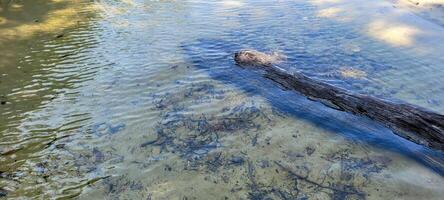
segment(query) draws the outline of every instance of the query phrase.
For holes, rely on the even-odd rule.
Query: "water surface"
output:
[[[256,73],[236,66],[231,55],[239,49],[251,48],[263,51],[278,51],[287,56],[287,61],[281,64],[289,70],[298,70],[310,76],[352,91],[402,102],[413,103],[444,114],[444,102],[443,59],[435,53],[426,53],[415,46],[396,46],[365,34],[360,28],[366,19],[340,21],[319,15],[320,5],[309,1],[127,1],[102,0],[93,2],[85,1],[77,11],[81,19],[76,25],[63,29],[64,37],[58,37],[59,31],[48,32],[46,36],[20,39],[23,51],[8,58],[12,61],[2,66],[1,95],[5,104],[1,105],[0,140],[0,194],[11,198],[148,199],[438,199],[444,195],[444,156],[440,153],[427,149],[396,136],[388,129],[365,118],[333,110],[280,87]]]

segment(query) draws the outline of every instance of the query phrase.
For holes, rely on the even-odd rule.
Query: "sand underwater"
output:
[[[287,91],[250,70],[235,66],[232,53],[240,49],[255,49],[266,52],[278,52],[287,58],[281,65],[289,70],[296,70],[334,85],[356,92],[421,106],[444,114],[444,82],[443,77],[444,30],[442,14],[443,1],[364,1],[322,0],[300,1],[235,1],[149,1],[143,0],[49,1],[0,0],[0,199],[270,199],[441,199],[444,195],[444,154],[399,138],[387,128],[369,119],[334,110],[294,92]]]

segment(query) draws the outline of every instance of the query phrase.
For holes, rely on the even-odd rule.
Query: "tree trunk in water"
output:
[[[359,115],[362,115],[379,122],[392,129],[394,133],[404,138],[414,142],[440,151],[444,151],[444,115],[439,114],[410,104],[399,104],[369,96],[352,93],[348,91],[313,79],[306,76],[301,73],[290,73],[270,64],[247,63],[237,58],[242,52],[235,53],[235,61],[240,65],[247,65],[256,69],[260,69],[264,71],[263,76],[279,84],[289,90],[293,90],[301,93],[311,99],[322,103],[335,109]]]

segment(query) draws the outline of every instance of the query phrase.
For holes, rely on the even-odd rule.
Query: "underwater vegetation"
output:
[[[373,174],[381,173],[391,161],[387,158],[377,157],[354,157],[350,149],[344,148],[337,151],[321,155],[317,154],[317,147],[307,146],[300,152],[294,152],[286,150],[281,151],[282,157],[258,156],[245,151],[232,148],[228,138],[238,138],[234,140],[250,141],[247,145],[251,148],[273,148],[272,137],[264,135],[267,130],[276,125],[276,116],[285,117],[283,114],[266,107],[260,107],[252,103],[238,102],[210,113],[202,113],[184,114],[191,110],[191,106],[199,103],[203,104],[227,99],[230,94],[223,91],[215,85],[208,83],[189,85],[175,92],[169,92],[161,94],[153,94],[154,109],[160,112],[161,119],[153,129],[155,138],[140,143],[137,148],[144,149],[158,149],[156,155],[175,155],[179,159],[176,164],[161,164],[163,173],[178,173],[185,172],[209,174],[203,180],[224,187],[229,187],[229,192],[243,194],[249,199],[307,199],[311,197],[333,199],[366,199],[368,195],[363,189],[372,182],[371,178]],[[106,178],[104,182],[107,192],[117,195],[121,190],[143,190],[143,183],[132,180],[125,176]],[[322,171],[317,171],[311,167],[312,163],[308,162],[310,158],[322,159],[325,164]],[[167,158],[159,156],[150,156],[150,164],[140,163],[139,168],[148,167],[157,162],[162,162]],[[183,199],[197,199],[190,195],[186,195]],[[146,196],[151,198],[154,194],[150,193]],[[190,106],[187,102],[194,102]],[[295,138],[299,137],[294,133]]]
[[[162,1],[110,0],[90,1],[76,0],[71,3],[59,0],[37,1],[0,0],[14,6],[6,11],[0,6],[0,34],[6,36],[0,43],[11,50],[2,52],[0,63],[6,71],[0,74],[0,107],[2,116],[0,150],[0,199],[182,199],[407,199],[442,199],[443,167],[434,161],[444,160],[442,155],[393,135],[390,130],[368,119],[335,110],[277,85],[248,68],[239,68],[233,60],[233,53],[242,49],[257,49],[252,53],[265,52],[257,61],[264,64],[271,63],[293,72],[299,71],[309,76],[354,92],[392,99],[400,99],[442,112],[442,86],[438,42],[433,42],[421,54],[396,48],[378,39],[387,39],[387,34],[371,35],[363,33],[362,25],[373,24],[376,32],[386,33],[403,28],[386,29],[387,23],[374,24],[361,13],[362,9],[341,10],[341,3],[367,7],[363,2],[324,2],[320,5],[312,3],[320,1]],[[382,10],[368,9],[368,13],[385,19],[392,8],[388,6]],[[351,21],[335,19],[346,19],[356,10],[360,13]],[[373,5],[381,2],[366,2]]]

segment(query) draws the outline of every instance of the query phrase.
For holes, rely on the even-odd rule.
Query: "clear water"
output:
[[[1,94],[7,103],[0,106],[0,150],[1,192],[11,198],[149,199],[440,199],[444,194],[444,157],[442,153],[429,150],[395,136],[389,129],[367,119],[333,110],[293,92],[285,91],[256,73],[236,66],[231,58],[234,51],[251,47],[261,51],[278,51],[289,57],[283,66],[353,91],[416,104],[444,114],[443,59],[435,54],[416,55],[413,48],[396,48],[361,33],[357,22],[345,23],[317,16],[318,6],[310,2],[298,1],[125,1],[103,0],[85,3],[85,9],[78,12],[87,19],[67,31],[63,38],[41,38],[26,46],[25,51],[17,54],[17,64],[5,68]],[[344,66],[366,72],[363,78],[346,78],[339,75]],[[89,5],[99,9],[86,10]]]

